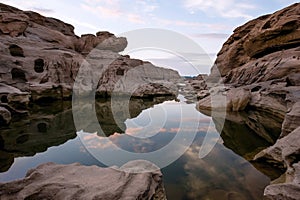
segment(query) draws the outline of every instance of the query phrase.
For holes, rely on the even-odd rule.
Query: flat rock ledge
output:
[[[162,173],[158,170],[153,172],[135,173],[137,165],[135,163],[133,170],[128,169],[120,171],[116,168],[103,168],[95,166],[84,166],[78,163],[66,165],[51,163],[45,163],[34,169],[28,171],[26,177],[23,179],[7,183],[0,183],[0,199],[12,200],[35,199],[55,199],[74,200],[78,199],[93,200],[149,200],[161,200],[166,199],[162,182]],[[131,165],[125,165],[130,167]]]

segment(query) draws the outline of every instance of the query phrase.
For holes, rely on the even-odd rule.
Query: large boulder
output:
[[[293,164],[292,167],[285,176],[289,179],[287,182],[281,183],[275,183],[270,185],[265,188],[264,195],[266,200],[275,200],[282,199],[293,200],[297,200],[299,199],[300,191],[300,162]]]
[[[88,54],[91,50],[95,48],[105,50],[110,50],[114,52],[119,52],[123,51],[126,47],[127,46],[127,42],[126,38],[122,37],[118,38],[112,34],[108,32],[97,32],[97,34],[96,35],[90,34],[86,34],[81,36],[77,42],[76,46],[76,50],[84,54]]]
[[[128,200],[135,199],[146,200],[155,199],[162,200],[166,199],[162,185],[162,174],[158,169],[152,172],[136,173],[135,174],[137,163],[133,165],[128,164],[120,169],[108,168],[102,168],[95,166],[83,166],[78,163],[67,165],[62,165],[51,163],[47,163],[41,165],[36,168],[29,171],[24,179],[15,181],[8,183],[0,183],[0,198],[10,200],[37,199],[105,199],[121,199]],[[145,167],[150,167],[148,163]]]
[[[173,83],[180,79],[178,72],[173,70],[163,68],[155,67],[149,62],[144,62],[140,60],[136,59],[129,59],[125,56],[114,61],[109,65],[109,69],[100,74],[101,76],[99,80],[97,91],[98,94],[111,96],[113,92],[118,93],[125,94],[136,97],[160,96],[167,95],[177,95],[177,87]]]

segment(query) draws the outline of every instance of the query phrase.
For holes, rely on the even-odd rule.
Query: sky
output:
[[[131,57],[149,60],[155,64],[160,66],[172,68],[178,70],[181,75],[195,75],[201,73],[208,73],[218,52],[226,40],[232,33],[234,29],[250,20],[266,14],[272,13],[294,3],[299,2],[292,0],[193,0],[47,0],[1,0],[1,2],[18,8],[24,10],[32,10],[49,17],[54,17],[71,24],[75,27],[75,33],[79,35],[87,33],[95,33],[99,31],[108,31],[117,35],[138,29],[149,28],[154,28],[170,30],[183,35],[198,44],[204,51],[200,53],[198,52],[182,52],[186,54],[189,53],[194,56],[192,64],[187,64],[180,58],[171,52],[166,53],[158,50],[141,50],[130,53]]]

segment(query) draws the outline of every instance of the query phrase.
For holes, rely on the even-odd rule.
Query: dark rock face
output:
[[[73,91],[73,86],[79,71],[85,63],[87,65],[86,72],[94,75],[84,75],[80,80],[84,86],[80,88],[89,92],[96,90],[98,95],[110,96],[115,85],[121,79],[129,80],[131,77],[125,73],[136,68],[141,68],[147,70],[136,70],[133,77],[140,77],[139,82],[134,82],[136,79],[127,84],[135,85],[135,92],[131,92],[132,96],[143,97],[144,93],[148,95],[174,95],[178,91],[168,88],[168,85],[172,85],[169,81],[179,79],[179,74],[175,71],[156,67],[150,63],[139,60],[129,58],[129,56],[121,56],[118,52],[123,51],[127,45],[127,39],[119,36],[119,38],[108,32],[99,32],[95,35],[91,34],[82,35],[80,38],[74,34],[74,27],[59,20],[45,17],[37,13],[28,11],[23,11],[0,3],[0,96],[1,100],[0,105],[12,113],[21,113],[27,110],[26,106],[29,102],[61,100],[71,98]],[[144,76],[148,76],[149,80],[143,80]],[[166,88],[160,85],[167,84]],[[92,82],[97,79],[101,81],[96,82]],[[86,83],[88,87],[83,84]],[[122,86],[122,80],[120,86]]]
[[[300,70],[299,66],[300,60],[300,4],[296,3],[273,14],[260,17],[247,23],[236,29],[231,37],[226,41],[218,55],[214,65],[208,78],[208,82],[216,81],[225,85],[217,85],[209,88],[210,96],[200,100],[197,106],[198,110],[216,110],[220,109],[234,111],[246,110],[246,112],[259,112],[266,113],[284,124],[280,125],[281,133],[276,135],[281,139],[274,138],[274,134],[271,129],[261,132],[266,140],[274,145],[256,154],[253,159],[253,151],[251,158],[255,166],[262,166],[264,162],[271,170],[261,170],[266,174],[273,169],[285,174],[273,181],[273,185],[268,186],[265,190],[265,195],[266,199],[296,199],[300,196],[299,183],[299,145],[299,119],[300,83],[299,85]],[[259,130],[266,125],[259,120],[254,121],[249,115],[252,127]],[[228,128],[226,124],[227,119],[222,134],[226,134]],[[248,95],[244,95],[234,91],[247,91]],[[232,102],[237,103],[234,110]],[[217,101],[212,106],[212,99]],[[233,114],[229,114],[227,118],[231,118]],[[270,175],[271,179],[276,176]],[[241,98],[244,96],[248,98]]]
[[[129,199],[135,199],[146,200],[155,199],[162,200],[166,199],[162,184],[162,175],[159,170],[145,173],[134,173],[136,166],[141,166],[141,163],[129,164],[131,163],[126,164],[121,168],[126,171],[119,171],[118,169],[108,168],[100,168],[96,166],[83,166],[78,163],[67,165],[60,165],[52,163],[47,163],[41,165],[36,168],[29,171],[24,179],[8,183],[0,183],[0,198],[9,200],[34,199]],[[150,168],[149,163],[145,163],[144,166]]]

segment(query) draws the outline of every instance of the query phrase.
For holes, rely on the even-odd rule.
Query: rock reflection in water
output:
[[[254,156],[262,150],[271,145],[275,143],[281,132],[281,128],[283,120],[277,117],[271,116],[270,114],[260,111],[249,110],[242,112],[227,112],[223,128],[221,123],[224,122],[224,117],[218,115],[218,113],[214,113],[213,120],[215,124],[216,128],[221,135],[225,146],[252,163],[256,168],[269,177],[273,180],[279,176],[280,176],[281,172],[277,170],[271,168],[267,165],[263,163],[254,162],[253,160]],[[208,115],[211,113],[201,110],[202,113]]]
[[[114,121],[109,101],[99,99],[95,104],[95,110],[97,114],[97,121],[101,126],[105,135],[109,135],[110,143],[99,143],[95,146],[99,151],[108,153],[112,152],[111,143],[131,152],[137,152],[142,153],[155,151],[168,144],[177,133],[182,121],[184,125],[184,136],[191,134],[191,123],[199,123],[195,140],[186,153],[173,163],[162,169],[166,191],[169,199],[240,199],[253,200],[262,198],[263,188],[269,183],[270,179],[258,171],[246,160],[225,147],[220,140],[212,151],[204,159],[199,159],[199,151],[205,137],[210,123],[210,118],[203,115],[196,110],[194,105],[181,102],[169,101],[147,109],[158,103],[164,99],[153,99],[153,101],[144,101],[140,99],[132,100],[128,109],[131,119],[127,119],[128,113],[118,113],[118,122]],[[75,131],[71,105],[59,105],[48,108],[33,107],[29,116],[21,121],[13,122],[8,129],[2,129],[0,134],[1,162],[2,171],[8,171],[0,174],[0,181],[8,181],[23,177],[27,170],[45,162],[54,162],[64,164],[79,162],[84,165],[104,165],[92,157],[82,145],[78,137],[72,140],[75,136]],[[134,122],[143,127],[148,123],[147,117],[150,112],[159,118],[163,117],[160,107],[167,111],[169,118],[154,136],[147,138],[139,138],[142,133],[133,128],[129,122]],[[238,135],[233,134],[232,139],[238,151],[238,144],[242,150],[244,143],[240,142]],[[189,114],[188,118],[181,118],[180,105]],[[92,124],[82,122],[82,129],[94,128]],[[126,134],[114,134],[117,131],[123,133],[122,127],[117,124],[126,124]],[[78,113],[85,114],[85,106],[91,106],[84,103]],[[107,139],[94,133],[89,136],[97,137],[101,141]],[[239,155],[246,155],[248,151],[253,151],[248,147]],[[169,156],[162,153],[161,158],[165,159]],[[150,129],[155,129],[155,124],[151,123]],[[183,145],[177,144],[176,150],[180,149]],[[230,141],[225,141],[226,145],[231,146]],[[57,147],[48,148],[52,145],[60,145]],[[35,153],[45,151],[45,152],[34,155]],[[237,129],[243,130],[239,125]],[[123,158],[117,158],[121,162]],[[190,116],[195,114],[196,118]],[[265,144],[263,138],[261,143]],[[237,125],[233,123],[228,125]],[[16,158],[21,156],[25,158]]]
[[[203,199],[210,199],[227,200],[231,199],[250,200],[262,199],[264,187],[269,183],[270,179],[258,171],[246,160],[242,158],[223,146],[222,141],[219,142],[209,154],[204,158],[200,160],[198,156],[201,144],[205,134],[198,134],[193,145],[188,150],[185,155],[174,163],[163,170],[163,172],[165,179],[165,185],[168,197],[168,199],[184,199],[188,200]],[[175,177],[174,174],[178,174]]]
[[[153,105],[159,104],[165,101],[174,99],[174,97],[156,97],[152,99],[130,99],[128,106],[126,104],[126,99],[121,98],[114,101],[114,105],[111,104],[111,101],[97,101],[95,104],[97,119],[105,136],[109,136],[115,133],[124,133],[126,129],[125,121],[128,119],[137,117],[142,111],[149,108],[155,106]],[[100,132],[98,130],[93,129],[93,125],[87,123],[86,128],[86,132],[93,132],[95,131]],[[115,106],[113,111],[111,106]]]
[[[247,200],[262,199],[263,195],[263,190],[270,182],[269,178],[259,171],[246,160],[224,146],[222,141],[219,141],[213,149],[205,158],[201,159],[199,157],[200,148],[206,135],[212,133],[205,133],[208,129],[210,118],[202,116],[197,134],[193,144],[177,161],[162,169],[164,176],[164,183],[167,193],[168,199],[188,199],[192,200],[199,199],[210,199],[227,200],[232,199]],[[122,149],[130,152],[141,153],[153,152],[168,144],[172,138],[176,135],[180,124],[174,122],[181,122],[186,125],[194,120],[200,120],[191,118],[185,119],[180,118],[180,114],[173,113],[166,122],[163,128],[158,131],[156,135],[146,139],[134,138],[131,136],[139,136],[143,133],[131,131],[126,134],[113,134],[108,142],[104,137],[100,137],[95,134],[90,135],[88,134],[82,137],[89,146],[88,148],[95,151],[104,152],[112,157],[116,158],[118,149],[114,149],[114,145],[118,145]],[[177,108],[172,106],[180,103],[180,102],[167,102],[160,105],[168,112]],[[186,104],[184,108],[188,113],[197,112],[194,104]],[[143,115],[146,111],[135,119],[141,123],[144,120]],[[125,162],[126,158],[117,157],[118,162]],[[149,111],[158,112],[158,106],[148,110]],[[168,154],[160,155],[161,159],[168,159]],[[188,128],[184,132],[186,135],[191,133],[187,126],[184,127]],[[267,143],[262,139],[261,144],[265,145]],[[244,145],[236,139],[239,145]],[[177,147],[178,149],[182,146],[178,143]],[[237,129],[242,128],[237,125]]]
[[[28,115],[23,117],[12,122],[9,127],[0,127],[0,172],[4,172],[8,171],[14,161],[14,158],[21,157],[34,156],[36,153],[45,152],[49,147],[56,146],[66,143],[67,141],[76,137],[76,129],[74,125],[71,102],[67,101],[63,102],[56,102],[49,105],[38,106],[34,105],[31,109]],[[112,113],[110,101],[106,99],[98,99],[96,103],[95,102],[96,107],[98,122],[101,126],[105,134],[108,136],[116,132],[123,133],[123,127],[119,127],[115,122]],[[130,99],[129,110],[132,118],[138,116],[143,110],[153,106],[153,105],[164,101],[170,98],[159,97],[152,100],[134,99]],[[122,122],[125,126],[124,122],[128,116],[123,116],[119,113],[118,119],[122,119]]]
[[[24,116],[22,119],[12,122],[8,128],[1,128],[0,137],[2,141],[0,147],[0,172],[4,172],[8,170],[13,163],[16,157],[32,156],[39,152],[44,152],[50,147],[62,144],[71,139],[76,137],[76,135],[74,127],[70,102],[61,102],[52,104],[51,107],[47,106],[41,107],[37,106],[33,106],[28,116]]]

